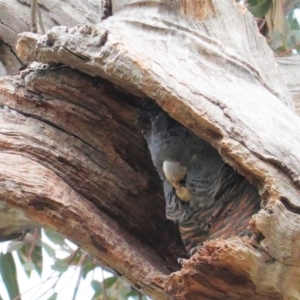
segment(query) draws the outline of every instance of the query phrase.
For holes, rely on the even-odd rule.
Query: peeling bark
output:
[[[35,69],[22,77],[2,79],[0,87],[1,103],[12,110],[1,112],[2,123],[1,130],[1,195],[10,205],[23,209],[33,220],[57,229],[100,260],[115,269],[131,282],[135,282],[137,288],[157,299],[163,299],[173,296],[177,299],[289,299],[299,299],[300,256],[298,251],[300,240],[299,218],[300,156],[300,124],[287,84],[295,101],[298,96],[298,83],[286,75],[285,70],[293,68],[284,61],[280,70],[263,38],[258,32],[255,21],[245,9],[228,1],[201,1],[203,10],[193,10],[192,2],[180,1],[175,4],[162,1],[122,1],[113,3],[113,15],[98,25],[85,25],[72,28],[60,27],[53,28],[44,35],[21,33],[17,49],[22,60],[50,63],[52,68],[44,70]],[[226,161],[260,189],[262,208],[252,219],[249,226],[255,237],[251,242],[236,238],[210,241],[184,264],[181,270],[166,276],[177,268],[175,258],[184,254],[175,226],[164,219],[162,193],[143,141],[134,123],[139,101],[144,95],[152,98],[173,117],[215,147]],[[74,68],[95,78],[72,71],[63,65]]]

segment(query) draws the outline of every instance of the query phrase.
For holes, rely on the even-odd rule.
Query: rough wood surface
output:
[[[298,56],[292,56],[294,57],[277,58],[276,61],[278,62],[281,75],[282,74],[283,79],[286,83],[295,106],[296,111],[300,116],[300,74],[299,70],[300,66],[300,57]]]
[[[55,27],[43,36],[27,33],[20,36],[18,47],[20,57],[25,60],[64,64],[88,74],[104,78],[113,84],[135,96],[147,96],[153,99],[173,117],[217,148],[224,159],[259,188],[262,199],[262,210],[252,218],[250,227],[255,234],[252,244],[239,239],[217,240],[208,243],[183,265],[183,269],[174,273],[165,281],[166,295],[172,295],[178,299],[194,299],[200,295],[204,299],[248,299],[250,294],[253,299],[299,299],[300,258],[298,253],[300,237],[299,196],[300,174],[300,121],[294,110],[294,105],[271,51],[258,31],[254,20],[246,10],[230,1],[201,1],[202,10],[193,10],[193,2],[179,1],[173,6],[160,1],[136,1],[124,0],[119,2],[112,1],[114,15],[96,26],[86,25],[73,28]],[[74,169],[70,167],[90,165],[84,160],[78,161],[68,151],[59,156],[66,164],[61,170],[58,165],[55,173],[80,195],[95,204],[98,195],[105,195],[106,202],[98,208],[114,219],[120,220],[136,238],[141,231],[134,232],[134,218],[126,209],[126,218],[123,209],[117,210],[119,214],[110,216],[107,209],[118,205],[118,201],[124,198],[123,188],[134,195],[148,188],[140,182],[142,176],[134,177],[138,169],[132,168],[132,163],[143,166],[143,160],[138,160],[137,155],[115,155],[116,148],[107,152],[115,158],[120,156],[118,168],[111,166],[113,175],[123,165],[130,165],[121,181],[114,183],[118,188],[116,197],[110,197],[103,187],[111,181],[106,171],[96,184],[84,179],[95,174],[91,169]],[[161,251],[151,261],[150,284],[142,266],[139,273],[129,273],[140,260],[136,259],[129,267],[126,259],[120,262],[124,275],[133,282],[136,275],[142,274],[139,283],[144,291],[162,300],[165,269],[158,265],[166,260]],[[72,122],[77,132],[72,131],[73,145],[87,138],[89,144],[97,152],[115,137],[125,143],[124,132],[113,130],[114,134],[106,135],[105,143],[92,138],[99,127],[95,126],[84,126],[84,132]],[[63,105],[59,109],[41,106],[36,102],[34,107],[40,119],[52,114],[51,123],[47,119],[45,123],[59,128],[69,116],[78,115],[82,112]],[[62,85],[46,83],[41,95],[60,93]],[[109,118],[126,116],[126,97],[120,97],[119,114],[114,111]],[[109,264],[113,262],[99,251],[82,243],[86,249]],[[178,252],[179,246],[173,247],[172,242],[176,237],[162,242],[164,252],[167,245]],[[71,182],[75,183],[79,171],[84,173],[76,188]],[[45,167],[51,170],[54,160],[50,156],[50,161],[45,161]],[[27,208],[23,208],[37,220],[42,220],[43,213],[38,217]],[[128,209],[129,196],[125,192],[126,200],[120,207]],[[144,259],[144,255],[137,246],[132,251]],[[4,89],[12,92],[10,101],[16,98],[14,87]],[[18,110],[24,105],[20,99],[13,108]],[[42,85],[37,78],[31,82],[38,82],[33,88],[38,90]],[[82,117],[88,120],[98,118],[84,113]],[[127,120],[133,120],[134,110],[128,109],[130,116]],[[10,199],[12,205],[22,207],[18,202]],[[136,144],[122,148],[125,153]],[[51,227],[59,228],[59,222],[54,222]],[[44,224],[50,224],[50,218],[45,218]],[[157,193],[151,201],[159,201]],[[290,88],[293,80],[286,80]],[[137,139],[136,148],[143,141]],[[85,184],[91,184],[91,189],[86,189]],[[94,99],[102,98],[96,92]],[[67,126],[66,133],[73,127]],[[121,257],[115,252],[115,259]],[[134,190],[132,182],[137,184]],[[95,194],[89,194],[96,188]],[[147,164],[144,169],[151,169]],[[75,91],[79,86],[73,85]],[[138,199],[132,196],[133,202]]]
[[[14,75],[19,73],[19,70],[27,63],[19,58],[17,54],[15,48],[17,42],[18,34],[22,32],[30,31],[31,26],[30,11],[31,0],[0,0],[0,76],[7,75]],[[65,0],[63,3],[59,0],[40,0],[38,3],[38,19],[37,17],[38,32],[43,33],[54,26],[63,25],[71,27],[81,23],[95,23],[100,21],[100,8],[98,0],[90,0],[84,2],[76,0]]]
[[[0,84],[0,97],[2,105],[9,108],[1,109],[0,114],[1,179],[0,187],[1,199],[5,199],[7,203],[22,210],[33,220],[42,225],[50,226],[59,231],[82,247],[104,264],[108,265],[139,289],[155,298],[164,299],[168,296],[162,294],[164,276],[179,268],[177,258],[186,255],[176,227],[172,222],[166,220],[164,214],[164,202],[159,180],[154,170],[144,141],[135,124],[137,107],[135,98],[114,89],[112,85],[99,78],[94,79],[67,68],[47,70],[37,68],[28,72],[24,71],[22,76],[1,79]]]
[[[24,62],[19,58],[15,49],[17,38],[19,33],[30,31],[30,1],[11,0],[11,1],[0,0],[0,16],[1,20],[0,27],[0,76],[18,74],[19,70]],[[106,2],[111,2],[105,0],[99,1],[95,0],[91,0],[84,3],[76,0],[66,0],[62,6],[59,0],[44,0],[39,2],[39,17],[38,22],[39,26],[38,31],[42,32],[58,25],[64,25],[70,27],[80,24],[94,24],[100,21],[101,10],[103,10]],[[291,57],[289,58],[276,58],[280,68],[284,80],[287,84],[298,112],[299,103],[298,86],[300,81],[298,69],[299,61],[299,57]],[[126,3],[126,1],[118,1],[114,5],[115,15]],[[210,1],[203,3],[207,15],[212,8]],[[199,5],[199,6],[203,12],[203,6]],[[137,3],[140,1],[132,1]]]

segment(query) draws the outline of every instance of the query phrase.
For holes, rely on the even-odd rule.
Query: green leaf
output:
[[[278,53],[282,53],[286,52],[287,49],[285,48],[287,47],[281,46],[277,48],[276,49]]]
[[[23,247],[18,251],[17,250],[17,254],[21,263],[22,266],[24,267],[25,264],[29,262],[30,262],[27,255],[31,248],[31,244],[29,243],[25,243]],[[24,269],[24,270],[28,277],[30,277],[31,273],[31,270],[28,270]]]
[[[256,6],[258,4],[258,0],[248,0],[247,3],[249,6]]]
[[[65,238],[59,233],[53,230],[48,228],[44,228],[44,232],[45,234],[54,244],[59,245],[64,245],[65,243]]]
[[[18,255],[22,265],[28,277],[31,275],[32,270],[36,270],[41,277],[42,271],[42,265],[43,261],[42,256],[42,246],[33,245],[31,244],[35,242],[35,240],[30,242],[25,242],[22,248],[21,247],[17,253]],[[33,263],[35,267],[33,267],[29,264],[27,263]],[[33,251],[32,249],[33,246]]]
[[[47,300],[56,300],[58,295],[55,291]]]
[[[16,268],[14,259],[12,255],[12,253],[7,252],[6,254],[0,253],[0,270],[2,279],[5,286],[9,295],[10,299],[13,299],[20,295],[19,287],[18,285]]]
[[[294,45],[297,43],[297,38],[293,35],[291,35],[290,38],[291,43]]]
[[[92,280],[91,283],[91,287],[92,287],[94,291],[94,295],[93,295],[92,299],[95,299],[101,295],[102,295],[103,292],[102,283],[100,283],[100,282],[96,280]]]
[[[103,282],[105,285],[105,286],[107,289],[111,287],[118,279],[118,277],[116,276],[111,276],[113,277],[109,277],[103,280]]]
[[[96,267],[96,266],[92,261],[88,259],[85,263],[82,268],[82,275],[83,279],[86,279],[87,274],[91,271],[93,271]]]
[[[80,251],[75,250],[75,251],[73,250],[68,257],[64,258],[65,261],[68,262],[69,265],[73,265],[77,266],[82,260],[82,255],[84,255],[84,253],[81,249]]]
[[[11,241],[8,245],[7,252],[11,252],[20,250],[24,245],[26,243],[23,241],[18,241],[14,240],[16,241]]]
[[[261,0],[263,1],[259,1],[257,5],[253,6],[249,6],[248,9],[254,16],[254,17],[258,18],[262,18],[267,14],[270,9],[272,4],[272,0]],[[249,4],[249,1],[248,2]]]
[[[68,263],[64,260],[61,259],[57,259],[51,267],[51,269],[52,269],[61,273],[65,272],[69,267]]]
[[[292,35],[296,37],[297,41],[299,41],[300,37],[300,27],[297,29],[295,29],[291,30],[292,34]]]
[[[136,299],[138,299],[139,293],[139,292],[135,290],[132,290],[126,294],[126,297],[130,298],[129,297]]]
[[[277,49],[277,48],[282,46],[283,42],[283,37],[281,33],[277,31],[274,31],[270,36],[269,46],[273,49]]]
[[[42,248],[43,247],[35,245],[34,249],[31,254],[31,260],[34,265],[35,265],[35,269],[40,276],[41,276],[42,272],[43,263]]]
[[[36,269],[35,266],[35,264],[31,262],[28,262],[24,264],[23,265],[24,270],[28,271],[32,271]]]
[[[50,257],[54,259],[55,257],[55,253],[56,253],[54,249],[49,245],[45,242],[42,241],[42,245],[41,243],[43,249],[45,250]]]
[[[300,28],[299,23],[297,19],[294,19],[290,20],[290,25],[292,30],[299,30]]]

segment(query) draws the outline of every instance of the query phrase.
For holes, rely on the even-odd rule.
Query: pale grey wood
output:
[[[6,72],[8,75],[18,74],[19,70],[25,62],[20,60],[17,55],[15,49],[16,44],[19,33],[29,31],[31,26],[30,9],[31,1],[5,0],[0,0],[0,61],[4,64]],[[99,0],[90,0],[86,1],[70,0],[63,1],[57,0],[39,0],[38,9],[39,16],[37,20],[38,30],[39,33],[43,33],[43,30],[48,30],[54,26],[60,25],[71,26],[84,23],[96,23],[100,21],[100,9]]]
[[[261,255],[254,255],[251,259],[255,266],[250,276],[252,281],[258,290],[273,289],[287,299],[296,299],[300,297],[299,290],[287,289],[285,281],[277,282],[277,278],[286,274],[286,265],[300,266],[298,251],[300,244],[300,216],[295,212],[300,206],[300,150],[300,121],[294,110],[294,104],[271,51],[257,29],[254,18],[243,7],[236,5],[231,1],[215,1],[208,5],[205,12],[193,12],[187,4],[181,4],[189,14],[176,6],[168,11],[162,2],[159,6],[152,2],[140,1],[139,5],[130,1],[119,3],[114,15],[98,26],[85,26],[68,30],[64,28],[53,28],[47,36],[39,36],[31,34],[23,34],[19,40],[18,49],[21,57],[31,60],[62,62],[92,75],[103,77],[136,95],[146,95],[155,100],[172,116],[217,148],[224,159],[255,184],[259,187],[263,199],[262,210],[252,218],[251,228],[260,238],[257,246],[274,259],[277,273],[272,277],[274,266],[265,265]],[[241,256],[246,255],[249,245],[245,244],[239,249]],[[269,279],[266,283],[259,280],[262,276]],[[300,276],[300,271],[293,270],[294,276]]]
[[[153,99],[172,116],[217,148],[223,158],[260,189],[262,200],[262,209],[253,217],[250,227],[257,239],[252,243],[238,239],[221,240],[208,243],[198,254],[185,263],[181,271],[173,274],[167,284],[168,292],[184,299],[188,289],[194,291],[196,285],[188,283],[189,274],[204,274],[200,266],[229,270],[251,282],[240,291],[234,281],[224,279],[225,291],[235,299],[240,295],[253,295],[251,299],[300,299],[298,284],[294,284],[291,278],[298,282],[300,277],[300,258],[298,250],[300,246],[300,122],[294,108],[294,104],[286,84],[291,88],[297,86],[289,76],[283,81],[285,71],[279,67],[264,39],[258,32],[254,18],[242,7],[230,1],[184,1],[172,2],[169,6],[163,1],[136,1],[124,0],[120,2],[112,1],[114,15],[98,25],[85,25],[69,29],[65,27],[55,27],[44,36],[28,33],[21,34],[18,46],[19,55],[24,60],[62,63],[94,76],[99,76],[137,96],[147,96]],[[197,283],[203,290],[209,287],[213,294],[214,272],[201,287],[201,279]],[[192,10],[198,2],[200,9]]]
[[[298,56],[291,56],[293,57],[277,58],[276,59],[277,63],[278,61],[280,71],[282,75],[283,79],[286,83],[290,92],[290,94],[294,102],[295,108],[298,114],[300,114],[300,57]]]

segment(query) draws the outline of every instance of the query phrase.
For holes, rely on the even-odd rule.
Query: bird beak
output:
[[[171,185],[175,188],[176,192],[176,194],[180,200],[185,201],[189,201],[191,196],[189,192],[186,187],[181,185],[180,181],[184,179],[187,173],[187,169],[178,162],[164,161],[163,164],[163,171],[166,178]]]

